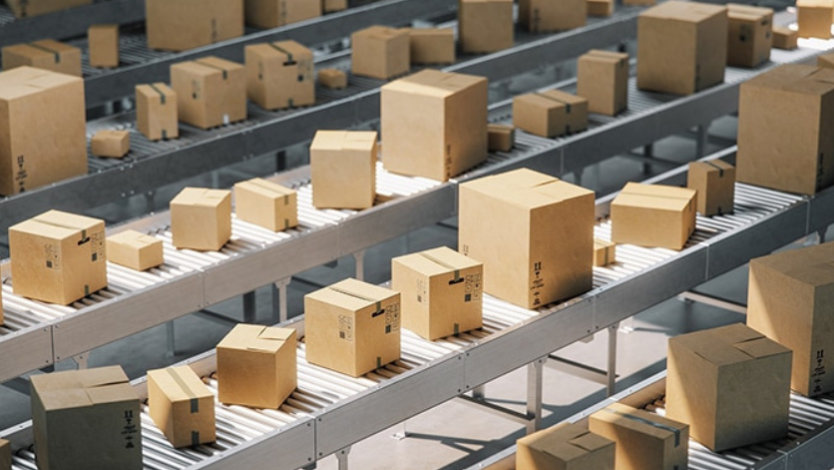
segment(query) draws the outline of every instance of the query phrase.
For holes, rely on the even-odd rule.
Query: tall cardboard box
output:
[[[376,195],[376,164],[378,157],[377,133],[369,131],[317,131],[310,148],[310,161],[314,208],[366,209],[373,206]]]
[[[451,64],[455,62],[455,45],[454,30],[450,28],[412,28],[408,30],[410,42],[410,62],[413,64]]]
[[[273,28],[321,16],[322,12],[322,0],[245,0],[245,16],[247,24],[261,28]]]
[[[578,295],[592,288],[593,227],[595,218],[594,192],[528,169],[521,169],[460,184],[459,193],[459,250],[465,255],[484,263],[484,292],[526,308],[536,308]]]
[[[351,54],[352,64],[352,71],[354,75],[365,76],[385,80],[407,73],[410,68],[410,40],[408,31],[384,26],[372,26],[356,32],[351,35],[352,50]]]
[[[170,68],[172,86],[177,95],[178,117],[180,121],[205,129],[236,122],[247,118],[247,86],[245,69],[241,64],[215,57],[205,57],[196,60],[174,64]]]
[[[136,94],[136,106],[137,128],[148,140],[157,141],[163,139],[174,139],[179,137],[178,124],[177,93],[164,83],[158,82],[150,84],[137,85],[135,90]]]
[[[179,249],[191,249],[201,251],[218,251],[231,239],[231,192],[227,190],[218,190],[186,187],[170,203],[171,228],[173,245]]]
[[[12,458],[11,446],[9,441],[0,438],[0,470],[11,470]]]
[[[99,25],[93,25],[88,28],[88,33],[89,61],[91,66],[96,67],[114,68],[119,66],[119,26],[115,24],[101,24]]]
[[[245,47],[245,59],[247,79],[247,90],[249,99],[266,109],[271,110],[310,105],[315,104],[315,74],[312,51],[297,42],[289,40],[279,42],[250,45]]]
[[[587,15],[595,17],[606,17],[612,15],[614,11],[614,0],[586,0],[587,10]]]
[[[720,160],[713,161],[693,162],[689,164],[687,179],[687,187],[697,191],[697,211],[705,216],[729,214],[734,212],[735,167]]]
[[[110,236],[106,239],[107,257],[109,262],[139,271],[144,271],[162,265],[164,261],[164,249],[162,240],[134,230],[126,230]]]
[[[563,423],[518,439],[515,466],[515,470],[614,470],[615,456],[615,443],[607,438],[600,436],[589,431],[586,426],[577,424]]]
[[[79,6],[91,4],[94,0],[6,0],[6,3],[17,18],[22,18],[31,17]]]
[[[386,169],[393,172],[445,181],[483,162],[487,155],[487,79],[476,76],[444,72],[428,69],[383,86],[381,90],[381,116],[382,138],[385,143],[383,162]]]
[[[728,8],[728,31],[727,64],[732,66],[747,67],[755,67],[769,60],[773,39],[772,33],[773,25],[773,9],[729,3]]]
[[[628,182],[611,204],[611,239],[614,243],[666,248],[673,250],[682,250],[695,229],[696,223],[696,190],[669,186],[644,184]]]
[[[183,51],[241,36],[244,32],[244,0],[146,0],[146,31],[149,48],[162,50]]]
[[[513,0],[459,0],[458,15],[459,38],[461,49],[464,53],[469,53],[473,54],[494,52],[512,47],[514,42]]]
[[[638,20],[638,71],[637,84],[640,89],[680,95],[688,95],[723,82],[727,55],[728,16],[726,7],[695,2],[684,2],[675,0],[663,3],[641,13]]]
[[[446,247],[442,247],[394,258],[392,262],[392,289],[401,293],[402,311],[402,326],[426,339],[433,340],[473,330],[482,327],[483,275],[483,264]]]
[[[348,8],[348,0],[323,0],[323,11],[326,13],[340,11],[344,10]]]
[[[580,27],[586,24],[587,11],[586,0],[519,0],[519,23],[529,31],[535,33],[568,30]]]
[[[108,367],[33,375],[31,379],[31,397],[32,419],[36,458],[39,470],[74,470],[78,469],[105,470],[119,469],[138,470],[143,469],[142,454],[140,405],[138,397],[120,366]]]
[[[147,378],[149,415],[174,448],[195,446],[216,441],[214,395],[189,366],[180,366],[148,371]]]
[[[15,225],[9,229],[9,241],[14,294],[29,298],[62,305],[68,305],[107,286],[105,231],[103,220],[52,210]]]
[[[577,72],[577,95],[586,98],[588,102],[588,111],[609,116],[614,116],[627,108],[628,98],[629,58],[628,54],[601,50],[592,50],[579,58]]]
[[[829,39],[831,36],[831,29],[832,17],[834,17],[834,3],[830,0],[797,0],[796,4],[797,12],[798,33],[800,37],[807,38],[812,38]]]
[[[715,452],[786,437],[788,429],[791,366],[791,351],[741,323],[683,335],[669,339],[666,388],[666,418],[690,424],[690,436]]]
[[[277,232],[298,226],[297,191],[259,178],[255,178],[250,180],[238,183],[234,187],[236,205],[235,209],[236,215],[239,219]]]
[[[3,69],[8,70],[23,66],[29,66],[51,71],[80,77],[82,73],[81,66],[81,52],[79,48],[49,39],[45,39],[29,43],[2,47],[2,55]]]
[[[772,47],[785,50],[792,50],[798,48],[798,32],[785,27],[775,26],[773,28],[773,34]]]
[[[348,279],[306,295],[304,299],[306,340],[306,357],[308,362],[355,377],[360,376],[400,359],[400,329],[401,321],[400,294],[395,291],[353,279]]]
[[[513,124],[526,132],[542,137],[551,138],[570,134],[586,130],[588,125],[588,99],[558,90],[548,90],[543,92],[531,93],[517,96],[512,100]]]

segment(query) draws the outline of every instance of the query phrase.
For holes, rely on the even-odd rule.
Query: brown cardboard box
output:
[[[513,100],[513,124],[526,132],[543,137],[551,138],[586,130],[588,123],[588,100],[583,97],[577,96],[558,90],[547,90],[547,91],[516,96]]]
[[[455,62],[455,45],[454,30],[451,28],[424,28],[418,29],[412,28],[407,30],[409,34],[410,42],[410,62],[413,64],[451,64]]]
[[[227,190],[219,190],[186,187],[170,202],[172,242],[177,249],[190,249],[202,251],[218,251],[231,239],[231,192]]]
[[[188,365],[148,371],[147,378],[149,415],[174,448],[195,446],[215,441],[215,396]]]
[[[295,190],[259,178],[255,178],[250,180],[238,183],[234,186],[235,200],[235,211],[238,219],[275,231],[283,231],[298,225],[297,194]]]
[[[146,0],[146,31],[149,48],[165,50],[182,51],[242,36],[244,32],[244,13],[243,0]]]
[[[773,36],[772,47],[785,50],[792,50],[798,48],[798,32],[785,27],[775,26],[773,28]]]
[[[831,368],[831,352],[834,348],[834,266],[834,244],[828,243],[822,245],[784,252],[750,261],[747,320],[749,326],[793,351],[791,385],[794,390],[806,396],[815,396],[834,390],[834,375],[827,373]]]
[[[482,327],[483,275],[483,264],[446,247],[441,247],[392,259],[392,289],[401,293],[402,307],[402,325],[418,335],[431,341]]]
[[[488,124],[487,128],[488,136],[488,150],[491,152],[495,151],[508,152],[512,150],[515,140],[515,127],[511,125],[493,124]]]
[[[332,12],[340,11],[344,10],[348,8],[348,0],[323,0],[323,11],[327,13]]]
[[[177,94],[178,117],[180,121],[205,129],[240,121],[247,118],[247,110],[246,71],[241,64],[214,57],[205,57],[192,61],[182,62],[171,66],[170,70],[172,86]]]
[[[378,158],[377,133],[369,131],[317,131],[310,148],[310,161],[314,208],[325,208],[365,209],[373,206],[376,194],[376,163]]]
[[[122,158],[127,155],[130,149],[130,135],[128,131],[112,130],[100,130],[91,138],[91,153],[96,156],[100,157],[115,158]]]
[[[134,230],[127,230],[108,237],[106,241],[107,247],[107,259],[112,263],[139,271],[144,271],[164,264],[163,245],[162,240]]]
[[[80,77],[82,73],[81,68],[81,52],[79,48],[49,39],[45,39],[29,43],[2,47],[2,55],[3,69],[8,70],[23,66],[29,66],[51,71]]]
[[[460,184],[459,195],[459,249],[463,254],[484,262],[484,292],[523,307],[536,308],[583,293],[592,287],[593,228],[595,216],[593,192],[528,169],[521,169]]]
[[[308,362],[352,376],[358,377],[400,359],[400,293],[353,279],[348,279],[306,295],[305,300],[306,357]]]
[[[834,68],[834,52],[829,54],[825,54],[817,56],[817,66],[825,68]]]
[[[459,38],[461,50],[466,53],[487,53],[494,52],[512,47],[514,42],[513,0],[459,0],[458,20],[459,24]]]
[[[606,17],[612,15],[614,11],[614,0],[586,0],[587,12],[587,16],[602,17]]]
[[[629,58],[628,54],[601,50],[592,50],[579,58],[577,73],[577,95],[587,99],[589,112],[613,116],[619,113],[627,108],[628,98]]]
[[[418,73],[383,86],[381,90],[381,115],[382,139],[385,143],[383,162],[386,169],[393,172],[445,181],[483,162],[487,155],[487,80],[481,77],[427,69]]]
[[[696,215],[696,190],[669,186],[634,183],[628,182],[611,204],[611,241],[617,244],[630,244],[651,247],[660,247],[675,250],[682,250],[695,229]]]
[[[9,241],[14,293],[20,296],[57,304],[68,305],[107,286],[105,234],[105,224],[103,220],[52,210],[13,226],[9,230]]]
[[[616,244],[611,242],[594,238],[594,249],[593,264],[597,267],[604,267],[616,262]]]
[[[344,71],[337,69],[322,69],[318,71],[318,81],[323,87],[333,89],[342,89],[347,87],[348,81],[347,75]]]
[[[805,38],[814,38],[829,39],[831,36],[831,31],[832,17],[834,17],[834,2],[831,0],[797,0],[796,4],[797,12],[798,36]]]
[[[712,450],[718,452],[743,446],[782,438],[787,435],[791,366],[791,351],[740,323],[670,338],[668,345],[668,371],[666,383],[666,418],[690,424],[690,436]]]
[[[626,6],[651,6],[656,4],[656,0],[623,0],[623,5]]]
[[[11,470],[12,458],[11,446],[9,441],[0,438],[0,470]]]
[[[248,98],[267,110],[281,109],[315,104],[315,75],[312,51],[297,42],[289,40],[272,43],[264,43],[246,46],[245,52]]]
[[[354,75],[371,77],[384,80],[407,73],[410,68],[410,40],[408,31],[382,26],[372,26],[356,32],[351,35],[352,53],[352,71]]]
[[[119,26],[116,24],[102,24],[98,25],[92,25],[88,29],[89,62],[92,67],[101,67],[114,68],[119,66]]]
[[[261,28],[273,28],[321,16],[322,12],[322,0],[245,0],[245,14],[247,24]]]
[[[617,470],[644,470],[648,469],[667,470],[687,469],[688,459],[689,425],[663,417],[659,415],[618,403],[614,403],[591,415],[589,419],[589,428],[591,432],[615,442],[615,466]]]
[[[586,0],[519,0],[519,23],[529,31],[535,33],[568,30],[586,25],[587,9]]]
[[[177,93],[164,83],[159,83],[136,85],[136,104],[137,128],[149,140],[156,141],[163,139],[174,139],[179,137],[178,124]]]
[[[726,7],[695,2],[668,1],[641,13],[638,20],[638,71],[637,84],[640,89],[682,95],[688,95],[723,82],[727,55],[728,20]]]
[[[727,64],[732,66],[747,67],[755,67],[769,60],[773,39],[772,35],[773,23],[773,9],[729,3],[728,8],[728,31]]]
[[[732,165],[720,160],[695,162],[689,164],[687,183],[687,187],[697,191],[697,211],[705,216],[729,214],[734,212],[735,169]]]
[[[585,425],[563,423],[526,436],[518,440],[515,466],[515,470],[614,470],[615,454],[615,445],[613,441],[590,432]]]
[[[2,284],[2,279],[0,279],[0,325],[4,325],[4,315],[3,305]]]
[[[31,395],[32,419],[36,459],[40,470],[109,470],[113,469],[138,470],[143,469],[142,460],[140,402],[121,366],[108,367],[33,375],[31,379]]]
[[[0,194],[8,196],[75,176],[87,174],[87,154],[85,116],[84,83],[82,79],[28,67],[21,67],[0,74],[0,135],[4,135],[0,142]]]
[[[834,122],[834,70],[806,65],[784,65],[742,83],[740,91],[738,134],[738,148],[736,166],[738,181],[794,193],[812,195],[834,183],[834,133],[828,131]]]
[[[94,0],[6,0],[6,3],[17,18],[31,17],[62,10],[78,6],[91,4]]]

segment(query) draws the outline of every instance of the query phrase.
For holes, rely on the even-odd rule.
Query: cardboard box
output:
[[[82,79],[28,67],[21,67],[0,74],[0,133],[4,136],[0,141],[0,194],[9,196],[68,178],[87,174],[86,111],[84,96],[84,83]]]
[[[594,249],[593,264],[597,267],[604,267],[616,262],[616,244],[611,242],[594,238]]]
[[[322,15],[322,0],[245,0],[245,5],[246,23],[250,25],[265,29],[269,28],[273,28],[317,17]]]
[[[170,203],[172,243],[177,249],[191,249],[201,251],[218,251],[231,239],[231,192],[227,190],[220,190],[186,187]]]
[[[458,15],[458,28],[460,45],[462,52],[474,54],[494,52],[512,47],[514,42],[513,0],[459,0]]]
[[[136,105],[137,129],[149,140],[156,141],[163,139],[175,139],[179,137],[178,122],[177,95],[175,91],[162,82],[150,84],[136,85]]]
[[[834,68],[834,53],[828,53],[830,54],[825,54],[817,56],[817,66],[823,68]]]
[[[380,26],[372,26],[356,32],[351,35],[352,52],[352,74],[360,76],[365,76],[385,80],[407,73],[410,69],[410,44],[409,33],[405,30]]]
[[[641,13],[638,20],[638,40],[637,83],[639,89],[681,95],[688,95],[723,82],[727,56],[728,15],[726,7],[695,2],[668,1]]]
[[[455,62],[455,40],[453,28],[424,28],[418,29],[412,28],[407,30],[409,34],[410,44],[410,62],[413,64],[451,64]]]
[[[480,328],[482,324],[483,278],[483,264],[446,247],[441,247],[392,259],[392,289],[401,293],[402,307],[402,326],[430,341]]]
[[[515,127],[511,125],[493,124],[487,124],[488,142],[488,150],[491,152],[497,151],[504,152],[510,152],[514,146],[515,138]]]
[[[643,184],[628,182],[611,204],[611,241],[617,244],[630,244],[649,247],[658,247],[681,251],[696,228],[696,191],[692,189],[660,185]]]
[[[381,90],[381,114],[382,140],[386,143],[382,161],[386,169],[393,172],[445,181],[483,162],[487,155],[487,80],[482,77],[426,69],[418,73],[383,86]]]
[[[352,376],[358,377],[400,359],[400,328],[401,322],[400,293],[384,288],[353,279],[348,279],[306,295],[304,299],[306,339],[306,357],[308,362]]]
[[[31,376],[31,393],[32,421],[37,464],[40,470],[73,470],[77,469],[104,470],[116,469],[139,470],[143,469],[141,434],[140,401],[120,366],[107,367],[40,374]]]
[[[791,369],[791,351],[740,323],[670,338],[668,345],[668,371],[666,383],[666,418],[690,424],[690,436],[715,452],[782,438],[787,435]]]
[[[626,6],[651,6],[656,4],[656,0],[623,0],[623,5]]]
[[[687,180],[687,187],[697,191],[697,211],[705,216],[729,214],[734,213],[735,168],[731,165],[720,160],[693,162],[689,164]]]
[[[164,264],[163,241],[154,237],[134,230],[127,230],[108,237],[106,241],[107,259],[112,263],[139,271],[144,271]]]
[[[586,24],[587,10],[586,0],[519,0],[519,24],[530,32],[536,33],[568,30],[584,26]]]
[[[459,251],[484,263],[484,290],[491,295],[526,308],[536,308],[578,295],[592,288],[593,229],[595,217],[593,192],[532,170],[521,169],[460,184],[459,195]]]
[[[244,32],[244,0],[146,0],[146,31],[149,48],[165,50],[182,51],[242,36]]]
[[[107,286],[105,234],[105,224],[103,220],[52,210],[15,225],[9,229],[9,239],[12,275],[14,280],[13,286],[15,294],[29,298],[62,305],[68,305]]]
[[[188,447],[214,442],[216,438],[215,421],[215,402],[214,395],[189,366],[180,366],[147,371],[148,403],[149,415],[174,448]]]
[[[543,92],[531,93],[517,96],[512,100],[513,124],[518,128],[526,132],[542,137],[551,138],[570,134],[586,130],[588,125],[588,99],[558,90],[548,90]]]
[[[344,10],[348,8],[348,0],[323,0],[323,11],[326,13],[340,11]]]
[[[247,100],[246,71],[241,64],[214,57],[205,57],[192,61],[182,62],[171,66],[170,70],[172,86],[178,96],[177,103],[179,120],[203,129],[206,129],[239,121],[245,120],[247,116]]]
[[[114,130],[100,130],[91,138],[91,153],[96,156],[100,157],[115,158],[122,158],[127,155],[130,149],[130,135],[128,131]]]
[[[289,40],[272,43],[265,43],[245,46],[245,58],[247,78],[247,89],[249,99],[265,109],[272,110],[315,104],[315,74],[312,51],[297,42]]]
[[[796,4],[798,29],[798,36],[805,38],[814,38],[829,39],[831,36],[832,17],[834,17],[834,3],[830,0],[797,0]]]
[[[614,11],[614,4],[613,0],[586,0],[587,12],[587,16],[600,17],[604,17],[611,16]]]
[[[17,18],[31,17],[62,10],[78,6],[93,4],[93,0],[6,0],[6,4],[12,11]]]
[[[515,470],[614,470],[615,454],[615,445],[613,441],[590,432],[585,425],[563,423],[526,436],[518,440],[515,466]]]
[[[12,458],[11,445],[9,441],[0,438],[0,470],[11,470]]]
[[[588,102],[588,111],[609,116],[614,116],[627,109],[628,101],[629,59],[628,54],[601,50],[592,50],[578,58],[577,75],[577,95],[586,98]]]
[[[348,81],[347,75],[344,71],[337,69],[322,69],[318,71],[318,81],[323,87],[331,89],[342,89],[347,87]]]
[[[773,39],[772,35],[773,23],[773,9],[729,3],[728,8],[728,31],[727,64],[732,66],[745,67],[755,67],[769,60]]]
[[[774,26],[773,31],[772,47],[785,50],[792,50],[798,48],[798,32],[790,29],[786,27]]]
[[[92,67],[99,67],[114,68],[119,66],[119,26],[116,24],[101,24],[99,25],[93,25],[88,28],[88,32],[89,62]]]
[[[80,77],[82,73],[81,68],[81,49],[49,39],[45,39],[29,43],[2,47],[2,55],[3,69],[8,70],[23,66],[29,66],[51,71]]]
[[[376,194],[376,163],[378,158],[377,133],[369,131],[317,131],[310,148],[310,164],[314,207],[319,208],[365,209],[373,206]]]
[[[235,211],[238,219],[278,232],[298,226],[297,191],[260,178],[255,178],[250,180],[238,183],[234,186],[235,198]]]

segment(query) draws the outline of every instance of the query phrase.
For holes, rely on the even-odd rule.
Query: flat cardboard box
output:
[[[455,62],[455,40],[453,28],[412,28],[407,30],[409,34],[410,44],[410,60],[412,64],[451,64]]]
[[[237,218],[276,232],[285,230],[298,226],[297,192],[294,190],[260,178],[255,178],[250,180],[238,183],[234,186],[235,200],[235,210]]]
[[[11,445],[9,441],[0,438],[0,470],[11,470],[12,458]]]
[[[247,116],[247,95],[246,70],[241,64],[211,56],[172,65],[170,69],[172,86],[177,94],[178,117],[180,121],[205,129],[245,120]]]
[[[140,85],[136,85],[136,103],[137,129],[147,138],[152,141],[175,139],[179,137],[178,120],[177,93],[167,85],[161,82]]]
[[[459,38],[461,50],[465,53],[473,54],[494,52],[512,47],[514,42],[513,0],[459,0],[458,15]]]
[[[723,82],[727,57],[728,14],[726,7],[696,2],[667,1],[641,13],[638,19],[638,39],[637,84],[639,89],[679,95],[688,95]]]
[[[96,156],[110,158],[122,158],[127,155],[130,149],[130,135],[129,131],[117,130],[100,130],[91,139],[91,153]]]
[[[480,328],[482,324],[483,278],[483,264],[446,247],[442,247],[394,258],[392,262],[392,289],[401,293],[402,307],[402,326],[430,341]]]
[[[245,14],[247,24],[265,29],[278,27],[322,16],[322,0],[245,0]]]
[[[17,18],[22,18],[31,17],[62,10],[78,6],[93,4],[93,0],[6,0],[6,3]]]
[[[410,68],[410,44],[409,33],[405,30],[381,26],[372,26],[356,32],[351,35],[352,55],[352,71],[354,75],[363,76],[385,80],[407,73]]]
[[[2,55],[3,69],[8,70],[23,66],[29,66],[51,71],[80,77],[82,73],[81,68],[81,52],[79,48],[49,39],[45,39],[28,43],[2,47]]]
[[[696,191],[692,189],[661,185],[644,184],[629,182],[611,203],[611,241],[617,244],[630,244],[649,247],[658,247],[681,251],[696,228]]]
[[[772,47],[785,50],[792,50],[798,48],[798,32],[785,27],[777,26],[773,26],[773,40]]]
[[[227,190],[220,190],[186,187],[170,202],[172,242],[177,249],[189,249],[201,251],[218,251],[231,239],[231,192]]]
[[[163,241],[154,237],[134,230],[127,230],[107,237],[106,246],[108,261],[115,264],[139,271],[144,271],[164,264]]]
[[[587,11],[586,0],[519,0],[519,24],[530,32],[537,33],[571,30],[586,25]]]
[[[666,390],[666,418],[690,424],[690,436],[715,452],[787,437],[791,366],[791,351],[743,324],[738,323],[731,325],[683,335],[669,339],[668,352]]]
[[[720,160],[693,162],[689,164],[687,180],[687,187],[697,191],[697,211],[705,216],[729,214],[734,213],[735,168],[731,165]]]
[[[799,37],[808,38],[830,39],[831,35],[832,16],[834,18],[834,2],[830,0],[797,0],[796,5],[797,13],[798,33]]]
[[[348,81],[347,75],[344,71],[337,69],[322,69],[318,71],[318,81],[323,87],[331,89],[343,89],[347,87]]]
[[[614,11],[614,0],[586,0],[587,10],[587,15],[595,17],[607,17],[612,15]]]
[[[587,99],[589,112],[611,116],[615,116],[627,108],[628,102],[629,54],[601,50],[592,50],[578,58],[577,73],[577,95]]]
[[[594,192],[528,169],[520,169],[463,183],[459,189],[459,250],[465,255],[484,263],[484,291],[494,296],[525,308],[537,308],[578,295],[592,289],[593,231],[595,217]]]
[[[576,133],[586,130],[588,125],[588,99],[558,90],[548,90],[543,92],[531,93],[517,96],[512,100],[513,124],[518,128],[524,131],[541,137],[550,138]]]
[[[594,249],[593,264],[597,267],[606,267],[616,262],[616,244],[611,242],[595,238],[594,241]]]
[[[108,367],[39,374],[31,376],[31,408],[36,460],[40,470],[110,470],[114,469],[139,470],[143,468],[142,455],[140,402],[121,366]]]
[[[310,161],[313,197],[313,205],[317,208],[366,209],[373,206],[376,195],[376,164],[378,157],[377,133],[370,131],[317,131],[310,148]]]
[[[149,414],[156,425],[163,433],[173,447],[178,448],[195,446],[216,441],[215,416],[215,399],[213,394],[189,366],[180,366],[147,371],[148,402]]]
[[[381,114],[382,140],[386,143],[382,162],[387,170],[397,173],[445,181],[483,162],[487,155],[487,80],[481,77],[427,69],[384,86],[381,90]]]
[[[182,51],[242,36],[244,32],[244,0],[146,0],[146,31],[149,48],[165,50]]]
[[[488,138],[488,150],[491,152],[497,151],[504,152],[508,152],[512,150],[515,140],[515,127],[511,125],[495,124],[488,124],[487,128]]]
[[[515,470],[614,470],[615,456],[615,445],[613,441],[590,432],[585,425],[564,423],[526,436],[518,440],[515,466]]]
[[[245,47],[245,57],[248,98],[263,108],[270,110],[281,109],[315,104],[315,74],[312,51],[295,41],[290,40],[277,42],[249,45]]]
[[[101,24],[89,26],[87,34],[88,36],[89,58],[90,65],[93,67],[114,68],[119,66],[119,26],[116,24]]]
[[[68,305],[107,286],[105,224],[103,220],[52,210],[15,225],[9,229],[9,239],[13,288],[16,295],[62,305]]]
[[[766,8],[730,3],[728,7],[728,31],[727,64],[731,66],[746,67],[755,67],[769,60],[773,39],[773,12],[772,8]]]
[[[305,312],[306,356],[308,362],[354,377],[358,377],[400,359],[400,330],[401,322],[400,293],[384,288],[353,279],[347,279],[340,282],[306,295],[304,299]]]
[[[323,10],[325,13],[341,11],[348,8],[348,0],[323,0]]]

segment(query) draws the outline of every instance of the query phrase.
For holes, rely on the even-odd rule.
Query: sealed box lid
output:
[[[81,370],[77,370],[37,375],[31,377],[32,388],[37,394],[46,411],[62,409],[86,407],[98,404],[113,403],[131,400],[138,400],[138,396],[130,385],[127,377],[120,366],[107,367]]]
[[[727,10],[727,7],[695,2],[687,2],[672,0],[660,4],[641,13],[639,17],[645,17],[669,20],[697,23],[723,13]]]
[[[236,184],[236,188],[242,188],[266,197],[279,197],[288,196],[296,192],[295,190],[288,188],[261,178],[255,178],[242,182]]]
[[[399,257],[394,260],[419,272],[429,276],[472,268],[482,265],[483,264],[456,251],[446,247],[441,247]]]
[[[487,81],[487,79],[483,77],[465,74],[445,72],[432,69],[425,69],[425,70],[403,78],[394,81],[382,87],[382,91],[397,91],[444,98],[449,96],[462,90]]]
[[[468,189],[476,191],[490,197],[528,208],[534,208],[588,195],[594,195],[593,191],[565,182],[551,176],[524,168],[500,174],[477,179],[463,184]]]
[[[172,205],[185,205],[207,207],[214,208],[219,206],[230,195],[230,191],[226,190],[218,190],[203,188],[185,187],[171,202]]]
[[[82,82],[82,78],[28,66],[22,66],[0,73],[0,100],[9,100],[29,96],[54,87],[74,83]]]
[[[589,51],[581,57],[591,58],[595,60],[614,63],[618,63],[623,60],[628,60],[630,56],[626,53],[622,53],[604,50],[594,49]]]
[[[341,150],[357,150],[372,151],[377,141],[377,133],[374,131],[318,131],[315,136],[311,145],[311,149],[336,151]]]
[[[613,441],[590,432],[585,426],[565,423],[524,437],[518,440],[519,444],[552,456],[564,461],[570,461],[606,447],[614,445]]]
[[[752,260],[751,264],[767,267],[806,284],[814,286],[821,286],[834,283],[834,243],[827,243],[819,245],[778,253]]]
[[[166,103],[168,98],[175,96],[175,92],[167,84],[160,82],[149,84],[136,85],[136,92],[147,98],[154,98],[159,97],[162,104]]]
[[[738,323],[728,326],[681,335],[670,339],[670,345],[675,344],[691,351],[707,361],[717,366],[722,366],[791,352],[790,350],[743,324]]]
[[[672,186],[644,184],[629,182],[611,204],[616,205],[657,209],[663,209],[675,211],[682,211],[688,206],[696,195],[696,191],[691,189]]]
[[[104,224],[102,220],[55,210],[51,210],[15,225],[9,230],[52,238],[61,239],[77,236],[79,232],[84,232],[96,228],[103,228]]]
[[[311,58],[312,52],[308,48],[297,42],[292,40],[287,40],[268,43],[263,43],[247,46],[247,48],[252,49],[261,54],[267,55],[280,56],[286,61],[291,62],[303,57]]]
[[[214,397],[212,393],[200,379],[194,371],[189,366],[180,366],[147,371],[148,378],[152,378],[169,399],[172,402]]]
[[[152,236],[133,230],[125,230],[109,237],[108,241],[140,249],[152,244],[158,243],[162,243],[162,241]]]
[[[786,64],[773,69],[746,82],[742,86],[746,88],[757,87],[776,89],[803,94],[822,96],[834,91],[834,69],[820,68],[811,65],[793,64]]]
[[[288,328],[284,328],[266,327],[259,325],[237,324],[221,341],[216,348],[220,348],[275,353],[282,348],[286,341],[293,337],[296,333],[294,329]]]
[[[395,291],[354,279],[350,278],[337,283],[309,294],[308,298],[331,304],[339,305],[354,311],[377,305],[380,301],[381,302],[389,299],[399,294]]]
[[[673,436],[674,448],[686,443],[681,441],[687,438],[685,432],[690,425],[663,417],[657,414],[618,403],[614,403],[593,414],[592,419],[599,420],[629,429],[664,440]]]
[[[765,17],[770,16],[775,12],[770,8],[766,8],[734,3],[727,4],[728,10],[728,16],[733,19],[750,20],[750,19],[759,20]]]

